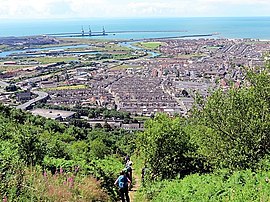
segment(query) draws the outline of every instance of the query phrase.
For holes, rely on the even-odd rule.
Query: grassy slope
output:
[[[174,202],[189,201],[187,202],[208,201],[214,201],[212,202],[221,201],[251,201],[249,202],[258,201],[270,201],[270,189],[268,177],[270,174],[269,172],[254,173],[248,170],[246,171],[240,171],[236,172],[231,176],[225,173],[223,174],[212,174],[202,175],[196,174],[187,176],[183,180],[163,181],[157,183],[149,186],[145,192],[152,200],[150,201],[160,202],[167,201]]]

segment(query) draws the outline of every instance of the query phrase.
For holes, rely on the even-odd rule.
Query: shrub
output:
[[[235,172],[231,175],[227,172],[219,172],[219,173],[203,175],[195,174],[186,177],[182,180],[163,181],[153,185],[148,189],[148,197],[153,199],[151,201],[159,202],[163,201],[178,202],[185,201],[189,202],[206,201],[248,201],[252,202],[259,201],[270,201],[270,189],[268,176],[270,175],[270,172],[255,173],[249,170],[244,171],[239,171]]]

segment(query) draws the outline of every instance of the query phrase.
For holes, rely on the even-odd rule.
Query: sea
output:
[[[106,32],[121,31],[169,31],[174,30],[178,32],[147,32],[121,33],[109,34],[105,36],[92,36],[92,38],[119,39],[137,39],[148,38],[171,37],[179,37],[189,35],[207,34],[218,33],[218,35],[212,36],[216,38],[248,38],[266,40],[270,40],[270,17],[195,17],[191,18],[139,18],[135,19],[121,18],[113,18],[109,19],[101,18],[77,19],[36,20],[0,20],[0,37],[15,36],[26,36],[76,32],[80,33],[83,26],[84,32],[88,32],[90,26],[92,32],[102,32],[103,26]]]

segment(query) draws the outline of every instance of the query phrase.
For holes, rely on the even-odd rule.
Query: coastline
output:
[[[140,31],[145,30],[159,31],[166,30],[185,30],[188,35],[204,33],[212,33],[216,32],[221,33],[220,36],[227,38],[245,38],[270,40],[270,17],[215,17],[211,18],[203,17],[199,17],[195,18],[148,18],[126,19],[119,19],[115,18],[109,19],[69,19],[58,21],[51,20],[35,21],[25,21],[21,20],[12,22],[0,22],[0,31],[1,29],[0,37],[15,36],[30,36],[43,35],[47,33],[68,33],[81,32],[82,25],[87,33],[89,24],[93,33],[102,31],[103,26],[109,35],[101,38],[108,39],[127,39],[158,38],[176,36],[171,33],[124,33],[110,34],[111,31],[120,30],[126,32],[130,30],[136,30]],[[101,37],[93,37],[93,39],[97,39]],[[28,29],[30,25],[33,29]]]

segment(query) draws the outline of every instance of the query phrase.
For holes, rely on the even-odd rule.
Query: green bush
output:
[[[185,124],[185,120],[178,118],[171,118],[164,114],[159,114],[153,119],[148,120],[145,124],[145,131],[139,135],[139,141],[140,149],[141,153],[145,159],[147,166],[151,173],[151,179],[160,179],[173,178],[179,176],[181,177],[193,171],[193,165],[192,167],[193,159],[188,155],[193,151],[193,147],[190,143],[190,139],[188,134],[184,131]]]
[[[247,202],[264,201],[270,201],[270,193],[269,178],[270,172],[255,173],[249,170],[244,171],[238,171],[234,173],[230,176],[228,172],[204,175],[194,174],[186,177],[182,180],[167,181],[163,181],[156,184],[150,185],[147,193],[149,198],[156,202],[168,201],[173,202],[181,202],[214,201],[212,202],[221,201],[243,201]]]

